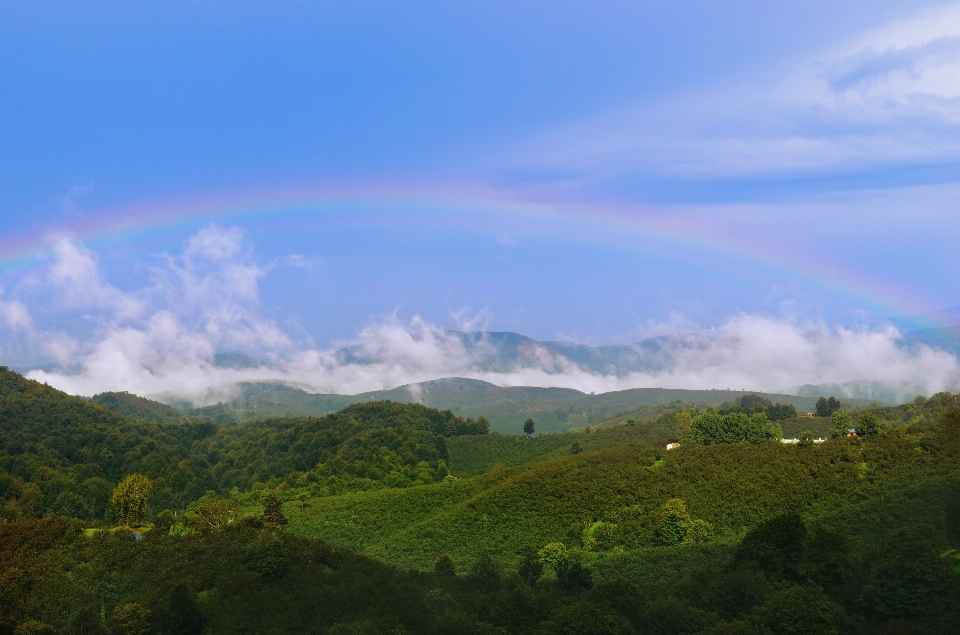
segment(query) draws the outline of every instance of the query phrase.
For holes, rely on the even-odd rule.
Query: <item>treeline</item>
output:
[[[716,411],[721,415],[741,413],[751,416],[762,412],[769,421],[779,421],[799,416],[796,409],[792,404],[775,403],[756,394],[748,394],[740,397],[737,402],[724,402]]]
[[[183,419],[176,423],[156,423],[125,416],[0,368],[0,517],[10,520],[55,515],[111,521],[108,499],[114,486],[128,473],[142,473],[154,480],[151,509],[181,509],[207,492],[244,492],[258,484],[269,487],[299,484],[315,495],[385,487],[402,487],[442,480],[448,473],[445,437],[468,434],[486,434],[489,424],[485,419],[463,419],[448,411],[438,411],[416,404],[381,402],[358,404],[320,418],[267,419],[240,425],[218,426],[210,422]],[[141,405],[135,396],[122,396],[103,400],[116,407],[137,410]]]
[[[174,407],[123,391],[124,392],[108,392],[97,394],[90,398],[90,402],[100,405],[116,413],[133,417],[149,422],[158,423],[177,423],[191,419],[184,412]]]

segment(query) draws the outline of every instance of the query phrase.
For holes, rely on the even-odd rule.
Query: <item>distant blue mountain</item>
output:
[[[650,338],[634,344],[594,347],[572,342],[549,341],[541,342],[513,332],[465,332],[449,331],[448,335],[458,338],[477,369],[489,372],[507,371],[525,367],[538,367],[549,371],[562,372],[572,363],[589,372],[604,375],[624,376],[634,372],[655,372],[672,367],[677,353],[706,348],[711,340],[707,337],[690,334]],[[362,346],[352,346],[337,351],[337,358],[342,363],[370,364],[381,360],[368,354]]]
[[[904,338],[907,343],[918,343],[937,348],[956,355],[960,356],[960,325],[945,327],[923,329],[907,333]]]
[[[242,353],[233,352],[214,354],[213,362],[213,366],[220,368],[239,369],[247,369],[271,367],[268,363]]]

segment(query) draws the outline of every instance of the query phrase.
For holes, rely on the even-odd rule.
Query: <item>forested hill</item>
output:
[[[114,412],[157,423],[178,423],[186,414],[181,410],[172,406],[126,392],[105,392],[93,396],[90,400],[91,402],[105,407]]]
[[[268,633],[340,635],[669,635],[882,635],[960,632],[960,558],[948,549],[960,545],[960,397],[945,393],[887,410],[885,419],[872,412],[833,413],[864,433],[853,438],[840,433],[822,443],[783,444],[768,435],[709,440],[687,432],[764,420],[765,402],[749,399],[705,411],[675,410],[650,421],[527,438],[483,434],[488,423],[415,404],[380,401],[353,405],[324,417],[277,418],[220,426],[183,420],[164,424],[131,418],[0,368],[0,635],[35,633]],[[685,429],[681,447],[667,450],[661,438]],[[146,509],[124,512],[126,502],[146,500],[150,478],[154,484]],[[145,483],[139,494],[123,491],[129,482]],[[112,492],[119,522],[105,509]]]
[[[704,408],[738,400],[745,395],[755,394],[737,390],[697,390],[650,388],[638,388],[590,395],[570,388],[549,388],[522,386],[503,387],[476,379],[452,377],[401,386],[391,389],[353,395],[317,394],[278,382],[258,382],[237,384],[238,396],[230,401],[200,408],[189,408],[189,404],[180,404],[191,418],[203,418],[220,423],[251,420],[267,416],[319,416],[339,410],[353,403],[386,400],[408,403],[421,403],[432,408],[451,411],[464,418],[484,416],[490,421],[490,430],[506,434],[519,434],[526,419],[534,418],[540,432],[560,432],[600,423],[620,415],[641,419],[655,416],[682,404]],[[148,411],[142,398],[122,393],[106,393],[93,399],[126,414]],[[818,397],[755,393],[773,402],[792,405],[800,412],[814,411]],[[872,401],[843,398],[844,403],[853,406],[868,406]],[[841,393],[823,392],[827,396]]]
[[[140,472],[155,480],[150,506],[155,510],[179,509],[208,492],[246,491],[259,482],[274,487],[282,481],[310,483],[327,492],[409,486],[441,480],[448,474],[445,439],[450,436],[485,433],[488,424],[419,405],[384,402],[360,403],[324,417],[261,420],[242,425],[217,426],[209,422],[181,421],[174,423],[149,422],[115,413],[99,405],[66,394],[0,367],[0,515],[8,520],[59,514],[85,519],[102,519],[109,515],[108,501],[115,484],[127,474]]]

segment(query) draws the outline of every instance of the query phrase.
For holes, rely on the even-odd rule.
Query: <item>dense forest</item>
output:
[[[749,394],[717,407],[676,403],[653,416],[529,438],[489,433],[489,422],[414,404],[379,401],[357,404],[323,417],[271,418],[219,425],[121,392],[84,401],[0,368],[0,633],[75,633],[588,634],[960,633],[960,401],[947,392],[898,406],[848,407],[825,399],[822,416],[806,417]],[[827,441],[785,444],[778,437],[802,424],[822,431]],[[830,434],[841,427],[861,434]]]
[[[208,421],[178,418],[177,423],[158,423],[123,415],[1,369],[0,378],[0,515],[8,520],[57,514],[88,520],[113,521],[108,499],[114,487],[125,474],[142,473],[155,481],[150,504],[153,509],[180,509],[210,491],[220,494],[248,491],[256,486],[274,488],[284,483],[326,493],[386,487],[400,487],[442,480],[448,473],[446,439],[460,434],[486,434],[488,423],[482,418],[474,421],[414,404],[379,402],[352,405],[337,413],[315,418],[265,419],[247,424],[216,425]],[[128,399],[120,403],[121,412],[136,411],[136,400]]]

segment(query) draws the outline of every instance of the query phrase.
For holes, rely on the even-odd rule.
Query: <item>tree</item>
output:
[[[814,438],[812,432],[808,429],[801,432],[798,439],[798,443],[799,447],[811,447],[814,443]]]
[[[749,531],[735,552],[735,560],[740,563],[749,563],[773,578],[798,581],[802,579],[800,572],[803,561],[807,536],[807,530],[799,514],[792,513],[772,518]]]
[[[807,584],[803,586],[793,586],[773,594],[765,603],[754,611],[754,616],[757,621],[776,635],[839,635],[850,632],[850,620],[842,607],[828,598],[821,588],[813,584]]]
[[[289,556],[286,549],[279,540],[273,540],[265,546],[255,564],[256,571],[265,577],[272,578],[281,578],[287,571],[290,564]]]
[[[446,576],[455,576],[456,572],[454,564],[449,554],[445,553],[441,553],[435,561],[434,570],[437,575]]]
[[[841,527],[827,525],[817,522],[809,528],[805,544],[804,561],[801,570],[803,576],[826,589],[836,588],[842,585],[852,573],[852,563],[850,553],[850,541],[846,531]]]
[[[798,414],[794,405],[790,404],[783,404],[777,403],[767,409],[766,414],[771,421],[777,421],[797,417]]]
[[[489,420],[482,415],[478,417],[476,422],[477,434],[488,434],[490,425]]]
[[[273,493],[269,493],[264,497],[263,502],[264,510],[262,518],[264,522],[273,524],[281,527],[287,524],[288,520],[283,513],[282,508],[282,503],[277,495]]]
[[[151,611],[137,603],[128,603],[116,607],[112,613],[113,620],[121,626],[125,635],[144,635],[150,630],[150,624],[149,619]]]
[[[523,426],[523,431],[528,437],[535,432],[535,422],[532,418],[528,418],[525,422]]]
[[[115,489],[111,497],[110,501],[115,513],[122,523],[129,525],[136,525],[146,512],[148,498],[152,490],[153,484],[151,480],[142,474],[133,473],[126,476]]]
[[[67,490],[60,493],[55,502],[54,507],[59,514],[69,517],[78,518],[85,517],[89,512],[84,500],[80,495],[75,492]]]
[[[569,451],[570,453],[575,455],[581,453],[583,450],[582,446],[576,441],[571,444]]]
[[[852,418],[848,413],[837,411],[831,414],[832,426],[830,433],[831,438],[843,437],[847,434],[849,429],[853,428],[853,422]]]
[[[691,518],[687,511],[685,502],[681,499],[671,499],[664,504],[659,515],[657,526],[657,531],[660,541],[666,545],[675,545],[684,542],[687,534],[687,529],[691,522]]]
[[[832,414],[829,410],[829,406],[825,397],[821,396],[817,401],[815,407],[815,412],[816,416],[821,417],[827,417]]]
[[[592,575],[591,571],[583,566],[580,562],[571,562],[568,560],[563,560],[558,565],[556,572],[557,578],[557,582],[561,589],[570,592],[577,592],[589,590],[593,586]]]
[[[168,600],[168,627],[167,631],[173,635],[195,635],[201,633],[203,629],[204,616],[199,609],[193,595],[184,583],[179,583],[172,591]]]
[[[878,418],[874,414],[867,412],[860,415],[857,425],[857,434],[861,436],[877,435],[881,429],[881,425]]]
[[[482,554],[471,569],[468,578],[479,587],[486,590],[493,590],[500,584],[501,576],[500,569],[489,554]]]
[[[192,523],[204,530],[220,529],[236,521],[240,512],[240,505],[235,500],[211,498],[201,501],[190,510],[193,514]]]
[[[842,403],[834,397],[826,398],[821,396],[816,402],[815,411],[817,416],[822,417],[830,417],[834,412],[839,411],[842,407]]]
[[[940,413],[938,417],[938,421],[949,426],[957,427],[960,426],[960,407],[954,406]]]
[[[538,551],[537,555],[540,562],[556,572],[561,562],[565,562],[568,558],[568,554],[566,546],[562,543],[558,542],[554,542],[546,545]]]
[[[688,411],[684,410],[676,413],[674,419],[676,426],[676,430],[677,438],[682,438],[691,425],[693,420],[693,415]]]
[[[709,542],[714,538],[715,534],[714,526],[710,523],[701,519],[695,519],[688,523],[683,542],[685,543],[700,544]]]

